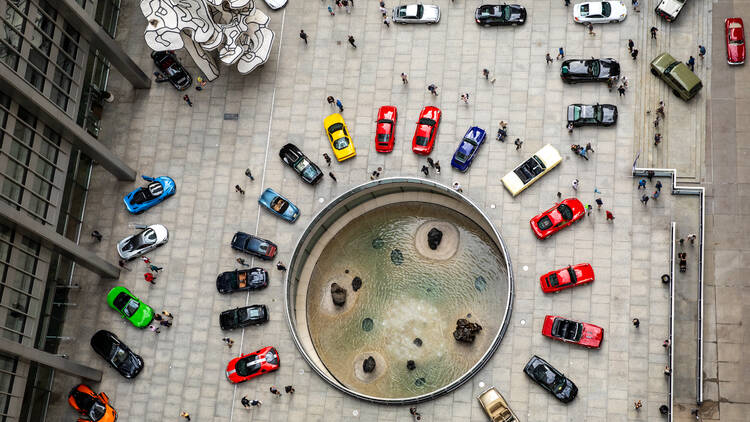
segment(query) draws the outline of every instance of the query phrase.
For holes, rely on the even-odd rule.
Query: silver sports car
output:
[[[430,24],[439,22],[440,18],[440,10],[438,6],[434,5],[413,4],[398,6],[393,9],[393,22],[404,24],[409,23],[423,23]]]
[[[139,226],[143,230],[138,233],[121,240],[117,245],[118,253],[123,260],[131,260],[147,253],[168,242],[168,231],[165,226],[158,224],[147,226]]]

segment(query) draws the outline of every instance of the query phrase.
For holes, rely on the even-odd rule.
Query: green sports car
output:
[[[150,324],[154,317],[154,312],[152,308],[141,301],[137,298],[124,287],[116,286],[107,294],[107,301],[110,307],[118,311],[123,318],[127,318],[135,327],[144,328]]]

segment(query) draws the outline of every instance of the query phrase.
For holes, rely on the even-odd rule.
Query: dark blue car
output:
[[[131,192],[124,197],[124,202],[129,212],[135,214],[139,214],[160,203],[167,198],[171,196],[176,192],[176,188],[174,180],[167,176],[151,177],[143,175],[142,178],[150,183],[147,186],[141,187]]]
[[[471,127],[465,135],[457,149],[451,161],[451,166],[463,172],[468,170],[480,147],[486,139],[486,131],[478,127]]]

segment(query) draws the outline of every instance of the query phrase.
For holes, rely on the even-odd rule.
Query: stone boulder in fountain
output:
[[[441,231],[433,227],[427,234],[428,241],[428,245],[432,250],[436,250],[442,240],[443,234]]]
[[[340,286],[336,283],[331,284],[331,295],[334,305],[339,306],[343,306],[346,302],[346,297],[347,293],[345,289]]]
[[[360,277],[356,276],[355,276],[352,281],[351,286],[352,284],[352,290],[355,292],[359,290],[361,288],[362,284],[362,280]]]
[[[465,319],[462,318],[457,320],[456,329],[453,333],[454,338],[458,341],[468,343],[473,343],[474,340],[477,333],[483,329],[478,323],[472,323]]]
[[[406,366],[409,371],[411,371],[415,369],[416,367],[414,360],[408,360]]]
[[[376,362],[373,356],[368,356],[368,358],[363,361],[363,371],[366,373],[370,373],[374,371],[376,366]]]

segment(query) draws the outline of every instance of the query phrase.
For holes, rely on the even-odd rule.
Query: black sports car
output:
[[[475,14],[475,19],[476,23],[486,26],[515,25],[522,24],[525,22],[527,15],[525,8],[519,5],[495,5],[485,4],[476,9]]]
[[[100,330],[92,336],[90,343],[95,352],[101,356],[125,378],[131,379],[137,376],[143,368],[144,363],[142,358],[130,349],[114,334],[105,330]]]
[[[620,74],[620,65],[615,60],[610,58],[602,59],[581,59],[567,60],[563,61],[561,68],[561,77],[563,81],[567,83],[590,82],[605,82],[612,78],[618,78]]]
[[[231,242],[231,246],[233,249],[241,251],[260,258],[264,260],[272,260],[276,255],[277,247],[273,242],[242,232],[237,232],[234,236]]]
[[[319,182],[323,178],[323,173],[320,168],[301,152],[301,151],[296,145],[289,143],[282,147],[279,153],[280,158],[288,165],[293,168],[304,181],[313,185]]]
[[[216,285],[219,293],[230,293],[239,291],[256,290],[262,289],[268,287],[268,272],[262,268],[255,267],[248,269],[231,271],[221,273],[217,278]]]
[[[173,53],[168,51],[155,51],[150,54],[156,66],[168,77],[171,84],[177,89],[182,91],[188,88],[192,85],[192,79],[189,73],[186,71]]]
[[[220,326],[222,330],[230,330],[264,323],[268,321],[268,312],[265,305],[252,305],[223,311],[220,315]]]
[[[568,106],[567,117],[568,123],[572,123],[574,127],[591,125],[596,126],[609,126],[614,125],[617,121],[618,112],[616,105],[606,104],[585,105],[583,104],[572,104]]]
[[[543,359],[534,355],[526,365],[523,371],[538,384],[551,393],[562,402],[567,403],[571,401],[576,397],[578,390],[575,384],[567,378]]]

